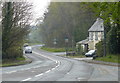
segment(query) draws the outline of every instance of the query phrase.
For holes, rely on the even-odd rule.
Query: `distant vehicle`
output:
[[[26,43],[22,46],[25,47],[30,46],[28,45],[30,44]]]
[[[91,50],[86,53],[85,54],[86,57],[91,57],[95,56],[96,50]]]
[[[26,48],[25,46],[25,53],[32,53],[32,47],[31,46],[27,46]]]

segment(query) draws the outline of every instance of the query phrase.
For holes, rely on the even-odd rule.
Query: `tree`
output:
[[[40,26],[42,34],[43,39],[45,44],[48,46],[54,46],[53,44],[53,40],[56,39],[57,39],[57,46],[60,47],[64,47],[65,45],[65,37],[68,37],[69,39],[69,46],[71,47],[74,41],[74,44],[79,41],[87,38],[88,34],[88,30],[95,20],[95,18],[94,14],[90,9],[86,9],[86,11],[84,7],[88,6],[86,5],[81,4],[83,3],[69,3],[71,2],[66,3],[60,2],[62,3],[56,3],[52,2],[49,7],[48,10],[49,11],[45,13],[45,17],[42,24]]]
[[[120,25],[120,21],[119,14],[120,3],[118,2],[111,2],[113,3],[109,2],[106,2],[102,3],[93,3],[88,6],[91,7],[99,18],[100,16],[104,21],[105,29],[107,33],[106,32],[107,36],[107,42],[106,40],[108,51],[108,52],[114,54],[118,54],[116,53],[120,54],[120,51],[117,49],[120,49],[120,46],[118,45],[120,42],[120,27],[119,29]]]
[[[2,27],[1,23],[2,17],[2,11],[1,6],[2,8],[2,3],[0,1],[0,60],[2,60]]]
[[[29,21],[31,18],[31,6],[33,5],[26,3],[28,2],[5,2],[4,4],[3,2],[2,13],[2,58],[5,59],[12,58],[10,59],[14,58],[19,57],[17,56],[21,57],[23,52],[21,51],[23,50],[20,50],[23,44],[25,36],[29,33],[29,26],[30,22]]]

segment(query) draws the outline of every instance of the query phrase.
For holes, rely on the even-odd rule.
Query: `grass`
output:
[[[40,49],[45,50],[51,52],[65,52],[66,50],[65,48],[51,48],[47,47],[43,47]],[[71,48],[67,49],[70,51],[72,51],[72,49]]]
[[[105,57],[99,57],[94,60],[109,62],[118,63],[120,63],[120,59],[119,61],[118,56],[120,56],[120,55],[116,55],[108,54],[110,55],[106,55]]]
[[[85,56],[83,55],[78,55],[80,56],[76,55],[74,56],[68,56],[71,58],[85,58]]]
[[[0,64],[0,67],[3,67],[14,66],[25,64],[28,62],[22,61],[24,62],[19,61],[21,62],[14,62],[4,63]]]
[[[30,45],[39,45],[43,43],[41,43],[27,43]]]
[[[29,62],[25,61],[25,58],[24,57],[20,58],[20,57],[15,60],[5,59],[7,60],[2,60],[2,63],[0,63],[0,67],[2,67],[13,66],[25,64]]]
[[[83,55],[78,54],[73,56],[71,56],[73,55],[69,56],[67,54],[67,57],[74,58],[85,58],[85,56]],[[66,56],[66,55],[58,55],[61,56]]]

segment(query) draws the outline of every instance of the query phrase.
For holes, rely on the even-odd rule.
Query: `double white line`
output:
[[[60,66],[60,61],[57,61],[51,58],[38,53],[34,51],[32,52],[38,55],[42,56],[51,60],[57,63],[58,63],[58,65],[51,69],[43,73],[41,73],[37,75],[34,76],[37,77],[44,75],[42,74],[48,73],[53,70],[59,66]],[[27,81],[33,78],[28,78],[21,81]]]

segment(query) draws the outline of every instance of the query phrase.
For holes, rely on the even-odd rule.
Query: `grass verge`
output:
[[[110,54],[104,57],[99,57],[94,60],[100,61],[109,62],[117,63],[120,63],[120,60],[118,58],[120,55],[114,55]]]
[[[14,66],[26,64],[32,62],[28,60],[25,60],[24,56],[23,58],[17,58],[16,60],[12,60],[6,59],[7,60],[2,60],[2,63],[0,63],[0,67],[3,67]]]
[[[27,43],[30,45],[39,45],[43,43],[41,43]]]
[[[53,48],[45,47],[41,47],[42,50],[45,50],[51,52],[65,52],[67,50],[64,48]],[[72,51],[72,48],[69,48],[68,51]]]
[[[85,56],[83,55],[79,55],[71,56],[73,55],[69,56],[64,55],[60,55],[58,56],[62,56],[66,57],[64,56],[71,58],[85,58]]]

